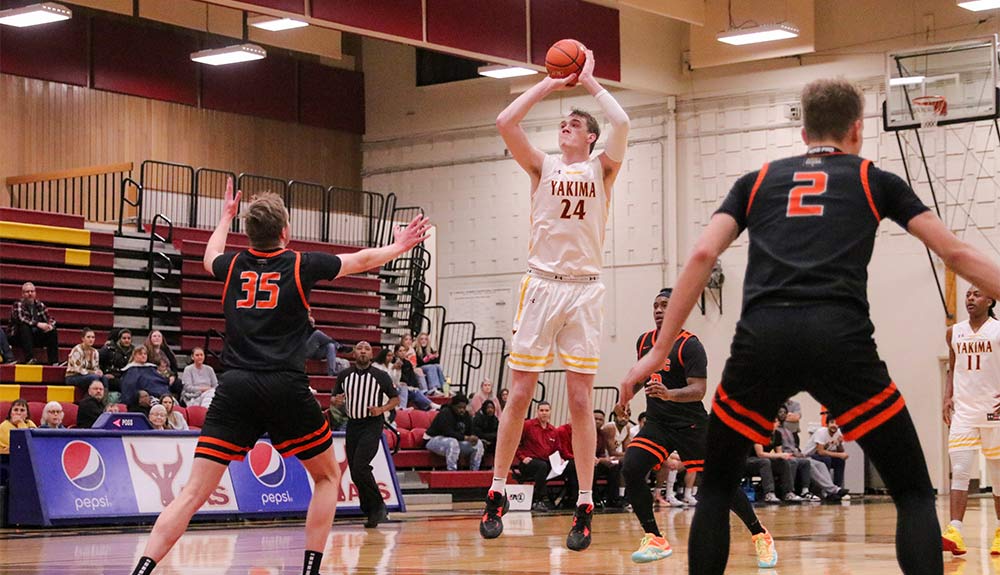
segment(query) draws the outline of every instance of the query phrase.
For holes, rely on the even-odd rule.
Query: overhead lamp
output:
[[[249,43],[245,43],[221,48],[198,51],[190,55],[191,60],[197,62],[216,66],[250,61],[262,59],[266,57],[266,51],[261,47],[255,44]]]
[[[889,82],[890,86],[901,86],[921,84],[926,80],[925,76],[913,76],[907,77],[891,78]]]
[[[248,24],[254,27],[270,31],[280,31],[304,27],[310,25],[306,22],[289,18],[281,18],[264,15],[259,15],[248,19]]]
[[[46,2],[26,6],[19,8],[14,8],[0,11],[0,24],[18,27],[26,27],[66,20],[72,18],[72,10],[58,3]]]
[[[1000,8],[1000,0],[971,0],[969,1],[959,1],[957,6],[973,11],[982,11]]]
[[[501,79],[509,78],[532,75],[537,73],[535,69],[513,66],[501,65],[492,65],[482,66],[478,68],[478,73],[483,76]]]
[[[730,29],[724,32],[717,33],[717,40],[721,42],[733,45],[742,45],[786,39],[798,37],[799,33],[799,29],[791,24],[780,23],[742,28]]]

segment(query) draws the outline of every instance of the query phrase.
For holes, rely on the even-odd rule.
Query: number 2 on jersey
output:
[[[562,199],[561,202],[563,206],[563,210],[560,217],[563,219],[570,219],[575,216],[582,220],[586,216],[584,200],[580,199],[571,214],[570,209],[572,205],[571,201],[566,199]]]
[[[245,297],[236,302],[237,309],[253,308],[260,309],[274,309],[278,303],[279,287],[276,283],[281,280],[281,272],[269,272],[260,274],[252,271],[244,271],[239,275],[242,282],[241,289]]]
[[[793,187],[790,191],[786,213],[786,217],[797,217],[822,216],[824,212],[824,205],[806,204],[802,203],[805,196],[821,195],[827,191],[827,183],[828,177],[827,172],[794,172],[793,181],[804,184]]]

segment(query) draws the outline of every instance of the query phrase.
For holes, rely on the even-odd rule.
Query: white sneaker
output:
[[[689,494],[682,499],[683,503],[687,506],[696,506],[697,504],[697,500],[693,495]]]
[[[792,492],[788,492],[784,497],[784,502],[802,502],[803,498],[799,496]]]
[[[665,498],[667,503],[670,507],[683,507],[685,506],[684,502],[679,499],[673,494],[670,494]]]
[[[781,500],[772,492],[768,492],[764,498],[764,502],[769,503],[780,503]],[[787,495],[786,498],[787,501]]]
[[[820,497],[808,491],[804,491],[800,496],[803,501],[810,502],[817,502],[822,501]]]
[[[848,495],[844,495],[841,499],[841,501],[851,501],[851,497],[850,494],[846,494]]]

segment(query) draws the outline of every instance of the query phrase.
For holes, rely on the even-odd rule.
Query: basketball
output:
[[[565,78],[573,74],[579,74],[582,70],[586,59],[586,55],[580,42],[570,39],[563,39],[552,45],[547,52],[545,62],[548,75],[553,78]]]

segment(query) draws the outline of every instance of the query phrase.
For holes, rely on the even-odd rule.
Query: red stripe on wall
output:
[[[489,2],[470,3],[466,0],[427,0],[427,33],[429,42],[504,58],[522,61],[527,59],[525,36],[527,32],[525,1],[521,0],[493,0]]]
[[[358,28],[419,40],[423,40],[422,0],[398,0],[371,2],[363,2],[355,0],[311,0],[312,17]]]
[[[44,34],[39,27],[18,28],[0,25],[0,72],[15,75],[83,86],[88,85],[87,35],[88,17],[79,15],[67,21],[51,23],[44,26]],[[0,8],[11,8],[20,6],[10,1],[0,3]]]
[[[202,66],[202,104],[203,108],[293,122],[297,121],[296,60],[272,51],[266,59],[223,66]]]
[[[575,39],[583,43],[594,52],[596,61],[595,76],[617,81],[621,79],[619,12],[615,9],[597,5],[581,0],[546,0],[531,2],[531,62],[543,66],[548,48],[558,40],[566,38]]]

